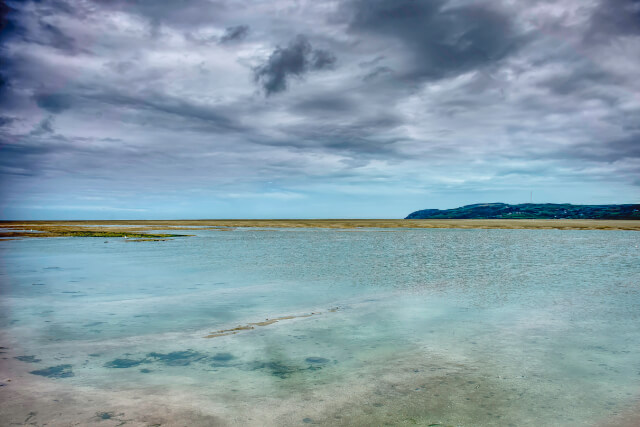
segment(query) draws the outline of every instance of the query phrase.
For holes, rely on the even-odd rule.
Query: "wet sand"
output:
[[[5,385],[0,388],[0,419],[4,425],[65,426],[85,425],[158,427],[181,426],[296,426],[311,425],[334,426],[472,426],[564,425],[581,426],[632,426],[639,418],[636,407],[617,407],[610,418],[603,420],[595,409],[588,415],[548,392],[547,386],[536,381],[478,369],[463,359],[458,360],[433,354],[427,359],[406,354],[390,352],[386,357],[388,363],[379,365],[346,382],[319,380],[307,376],[305,380],[293,376],[282,381],[282,387],[263,391],[259,399],[234,392],[238,390],[220,390],[214,393],[186,389],[169,383],[164,387],[105,390],[87,386],[72,386],[58,380],[37,377],[29,374],[26,365],[4,359],[0,371]],[[575,390],[574,399],[590,399],[588,394]]]
[[[195,227],[209,229],[225,229],[242,227],[261,228],[321,228],[341,230],[348,230],[372,228],[385,229],[396,231],[400,229],[442,228],[467,229],[549,229],[572,230],[631,230],[640,231],[640,221],[628,220],[561,220],[551,219],[547,220],[527,219],[470,219],[404,220],[382,219],[327,219],[317,220],[283,219],[281,220],[159,220],[79,221],[6,221],[0,222],[0,237],[8,238],[27,237],[54,237],[67,236],[102,237],[123,237],[123,234],[129,233],[129,237],[145,238],[143,237],[164,238],[173,236],[165,234],[155,234],[146,237],[152,230],[188,230]]]

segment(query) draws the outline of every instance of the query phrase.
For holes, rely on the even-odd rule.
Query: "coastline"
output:
[[[444,229],[545,229],[572,230],[623,230],[640,231],[640,221],[629,220],[549,219],[374,219],[289,219],[247,220],[217,219],[215,220],[106,220],[64,221],[0,221],[0,237],[7,238],[34,237],[61,237],[68,236],[91,237],[122,237],[126,234],[133,238],[161,238],[185,236],[181,235],[149,233],[154,230],[188,230],[194,227],[208,229],[257,228],[318,228],[343,230],[366,229],[370,228],[395,230],[431,228]]]

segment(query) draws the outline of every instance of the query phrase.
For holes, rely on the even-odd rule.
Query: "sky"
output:
[[[403,218],[412,211],[429,208],[443,209],[481,202],[603,204],[640,202],[640,0],[482,0],[99,0],[0,1],[0,219],[355,218]]]

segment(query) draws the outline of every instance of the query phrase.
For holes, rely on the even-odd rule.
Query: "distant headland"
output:
[[[467,205],[457,208],[444,210],[436,209],[427,209],[416,211],[408,215],[405,219],[605,219],[628,220],[640,220],[640,204],[581,205],[544,203],[544,204],[529,203],[513,205],[502,203],[483,203]]]

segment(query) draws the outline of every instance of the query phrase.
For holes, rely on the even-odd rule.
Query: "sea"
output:
[[[112,426],[600,426],[640,425],[640,234],[633,230],[361,229],[193,228],[167,241],[87,237],[31,238],[0,241],[0,425],[94,426]]]

